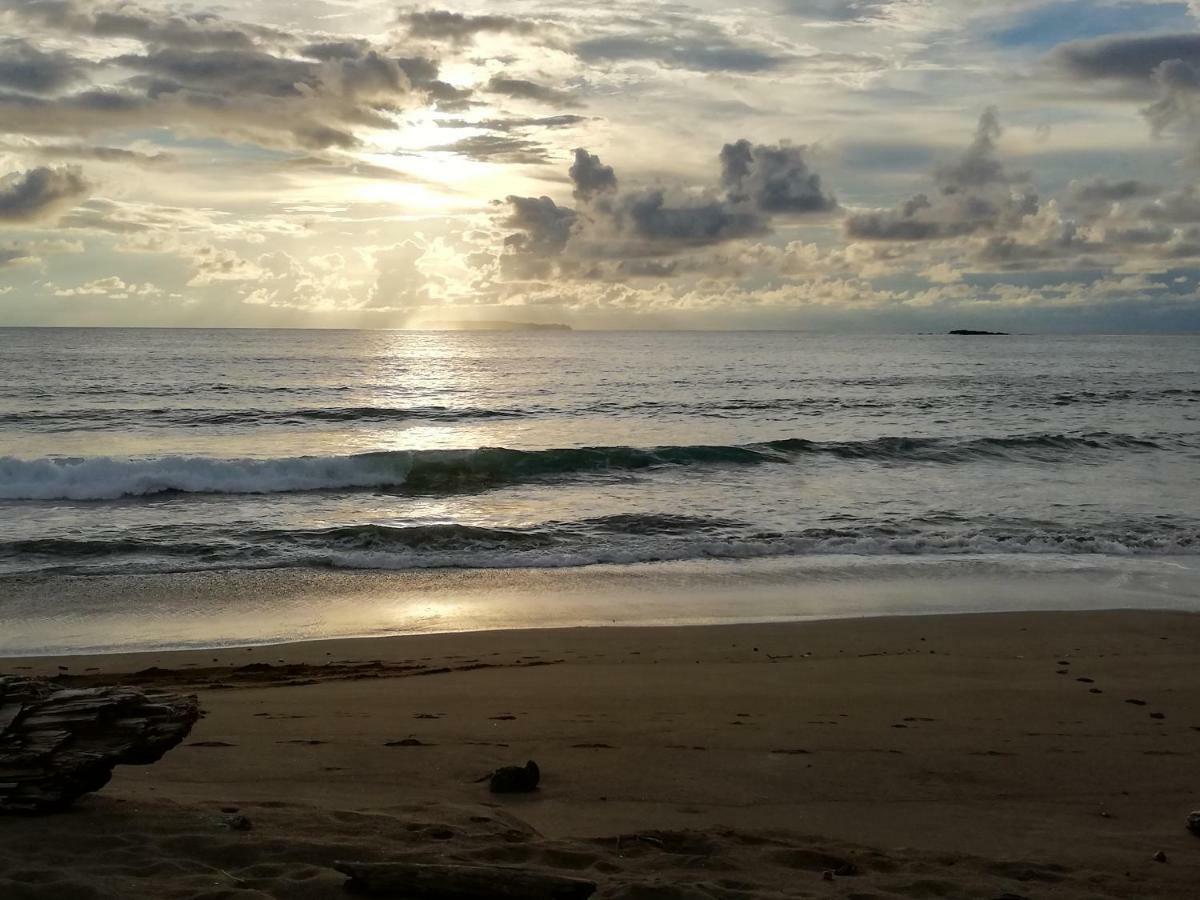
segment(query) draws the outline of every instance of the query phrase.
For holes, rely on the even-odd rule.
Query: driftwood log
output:
[[[406,898],[413,900],[557,900],[586,900],[596,889],[596,884],[590,881],[511,867],[393,863],[340,862],[334,862],[334,869],[348,876],[347,889],[368,896]]]
[[[67,808],[77,797],[105,786],[116,764],[151,764],[186,737],[199,714],[196,697],[145,692],[135,688],[120,686],[68,690],[45,680],[0,675],[0,814],[30,814],[52,812]]]

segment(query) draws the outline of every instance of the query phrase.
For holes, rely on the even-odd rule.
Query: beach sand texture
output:
[[[932,897],[1195,898],[1200,884],[1200,840],[1184,829],[1186,814],[1200,806],[1200,676],[1200,615],[1120,611],[887,618],[762,625],[541,630],[414,636],[172,653],[5,660],[3,672],[59,676],[67,685],[124,682],[197,693],[206,714],[184,744],[150,767],[119,769],[110,785],[61,816],[0,819],[0,896],[4,898],[322,898],[343,896],[334,860],[405,861],[517,866],[595,880],[601,898]],[[479,779],[495,766],[537,760],[544,776],[536,794],[493,796]]]

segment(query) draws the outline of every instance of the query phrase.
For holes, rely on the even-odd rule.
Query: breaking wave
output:
[[[242,531],[208,543],[194,533],[186,539],[89,539],[47,538],[0,543],[0,571],[188,571],[239,568],[311,567],[394,570],[440,568],[553,568],[691,560],[836,555],[877,556],[944,556],[1045,554],[1127,556],[1154,555],[1194,555],[1200,552],[1200,527],[1193,523],[1132,521],[1085,528],[1045,522],[960,523],[957,528],[906,523],[863,523],[841,528],[812,528],[774,533],[755,531],[724,519],[628,513],[626,529],[600,519],[548,523],[527,528],[500,528],[450,523],[407,525],[362,524],[323,529]]]
[[[1166,442],[1183,444],[1182,436],[1144,436],[1099,432],[1077,435],[1040,434],[962,439],[938,437],[885,437],[860,441],[825,442],[791,439],[744,445],[703,445],[639,448],[626,446],[523,450],[504,448],[373,452],[347,456],[227,459],[176,456],[148,459],[122,459],[105,457],[24,459],[0,457],[0,500],[110,500],[170,493],[225,494],[266,494],[325,490],[394,489],[423,492],[474,490],[537,479],[635,471],[670,466],[736,466],[793,463],[811,456],[892,464],[917,463],[955,464],[989,460],[1038,463],[1083,462],[1115,452],[1147,452],[1166,449]]]

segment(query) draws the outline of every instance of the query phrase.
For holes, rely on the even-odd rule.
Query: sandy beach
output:
[[[0,896],[7,898],[311,898],[339,896],[344,878],[330,867],[334,860],[446,862],[512,865],[594,879],[600,897],[731,898],[772,897],[1193,897],[1200,870],[1200,841],[1184,829],[1186,813],[1200,806],[1195,762],[1200,743],[1200,694],[1194,660],[1200,648],[1200,616],[1175,612],[1118,611],[904,617],[779,624],[501,631],[333,641],[203,651],[5,660],[5,673],[53,676],[70,686],[119,682],[197,694],[205,714],[184,744],[150,767],[121,767],[110,784],[63,815],[0,821]],[[496,767],[536,759],[544,776],[536,794],[493,796],[478,779]],[[249,819],[248,831],[228,827],[233,814]]]

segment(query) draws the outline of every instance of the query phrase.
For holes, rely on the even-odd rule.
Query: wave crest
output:
[[[276,459],[185,457],[146,459],[82,458],[0,459],[0,500],[109,500],[169,493],[264,494],[323,490],[402,489],[421,492],[469,490],[551,477],[644,470],[664,466],[739,466],[793,462],[803,456],[879,462],[883,464],[918,463],[951,464],[993,459],[1031,462],[1086,461],[1089,456],[1114,452],[1143,452],[1164,449],[1163,438],[1101,432],[1078,435],[1038,434],[963,439],[939,437],[884,437],[859,441],[822,442],[796,438],[746,445],[697,445],[642,448],[624,446],[524,450],[505,448],[374,452],[340,457],[293,457]]]

